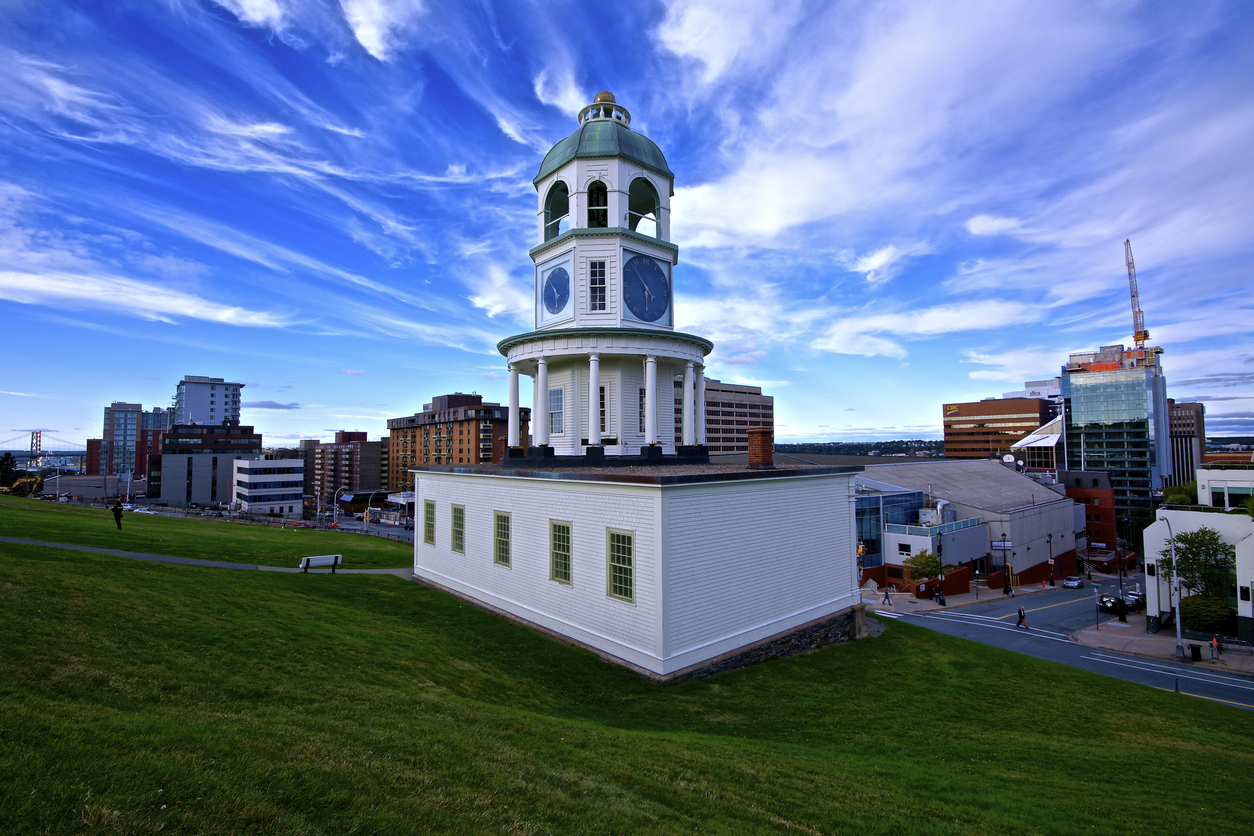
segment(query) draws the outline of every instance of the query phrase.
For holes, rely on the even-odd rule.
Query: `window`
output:
[[[639,388],[639,433],[646,433],[646,396],[647,392],[645,388]]]
[[[911,549],[909,543],[898,543],[898,557],[911,557]]]
[[[548,396],[549,400],[549,412],[550,434],[563,434],[563,389],[559,388],[549,390]]]
[[[510,517],[509,513],[494,512],[494,562],[500,565],[510,566]]]
[[[609,596],[627,601],[634,601],[634,573],[633,568],[634,546],[632,533],[607,529],[607,549],[608,567],[607,590]]]
[[[429,500],[424,502],[424,543],[431,545],[435,545],[435,503]]]
[[[571,526],[570,522],[550,521],[550,543],[551,565],[550,579],[558,582],[567,584],[571,583]]]
[[[464,507],[455,505],[452,506],[451,531],[451,547],[453,552],[464,554]]]
[[[598,180],[590,184],[588,188],[588,228],[608,228],[608,193],[606,185],[602,181]]]
[[[628,213],[629,229],[657,238],[660,233],[658,222],[660,201],[656,190],[647,179],[637,178],[631,183],[628,199],[629,209]]]
[[[565,182],[558,181],[550,190],[546,199],[545,208],[545,217],[544,240],[547,241],[557,237],[569,229],[569,193]]]
[[[606,392],[605,387],[600,387],[599,391],[600,425],[600,433],[606,433]]]
[[[589,311],[606,311],[606,261],[589,261]]]

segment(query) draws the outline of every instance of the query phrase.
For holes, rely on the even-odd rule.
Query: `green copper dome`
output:
[[[613,119],[588,119],[573,133],[559,142],[547,153],[533,182],[533,186],[571,160],[577,158],[618,157],[632,161],[673,181],[674,177],[668,166],[661,150],[651,140]]]

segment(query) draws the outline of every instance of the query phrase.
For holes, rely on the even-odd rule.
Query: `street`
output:
[[[991,600],[953,610],[936,609],[917,613],[875,613],[890,619],[903,619],[936,631],[1160,689],[1173,690],[1254,711],[1254,678],[1244,674],[1087,647],[1068,638],[1071,634],[1100,622],[1100,631],[1128,631],[1142,628],[1118,622],[1116,616],[1103,613],[1097,617],[1093,586],[1076,590],[1059,588],[1011,598],[998,594]],[[1023,605],[1029,630],[1016,627],[1016,612]],[[1135,580],[1125,580],[1125,588],[1134,588]],[[1110,585],[1102,585],[1101,592],[1110,591]]]

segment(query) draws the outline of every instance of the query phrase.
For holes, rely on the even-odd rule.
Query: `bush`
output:
[[[1182,624],[1187,629],[1203,633],[1232,635],[1231,629],[1235,614],[1221,598],[1195,595],[1183,599],[1181,603]]]

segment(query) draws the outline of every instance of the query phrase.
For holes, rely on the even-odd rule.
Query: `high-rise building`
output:
[[[178,384],[173,400],[173,424],[222,424],[239,421],[241,417],[240,400],[240,391],[246,384],[229,382],[221,378],[187,375]]]
[[[1025,436],[1049,422],[1054,415],[1055,404],[1043,398],[1014,397],[1001,399],[991,398],[976,402],[943,404],[943,423],[945,459],[988,459],[1006,454],[1014,444]]]
[[[314,494],[327,503],[333,500],[337,491],[342,488],[346,491],[370,491],[385,488],[381,480],[382,448],[387,441],[369,441],[366,432],[338,431],[333,442],[320,444],[313,448],[314,470]]]
[[[499,403],[484,403],[481,394],[452,393],[433,398],[432,403],[425,404],[421,413],[388,420],[389,436],[389,488],[399,491],[412,489],[409,467],[421,464],[479,464],[493,461],[498,439],[508,437],[508,410]],[[525,440],[528,435],[530,409],[520,407],[520,437]]]
[[[229,502],[232,498],[233,464],[236,459],[257,459],[261,457],[262,436],[250,426],[174,425],[162,435],[160,451],[149,456],[149,498],[158,497],[170,506],[211,505]]]
[[[1162,488],[1163,481],[1172,474],[1165,377],[1157,357],[1163,352],[1159,347],[1125,349],[1122,345],[1104,346],[1097,351],[1071,354],[1061,376],[1066,432],[1067,470],[1101,470],[1109,475],[1119,513],[1145,514],[1152,513],[1154,493]]]
[[[161,433],[168,427],[169,413],[159,407],[145,412],[141,404],[115,402],[104,409],[103,431],[97,454],[96,472],[111,475],[131,473],[135,479],[147,475],[147,455],[159,451]]]
[[[705,416],[704,420],[707,446],[710,454],[725,454],[742,453],[748,450],[748,427],[764,427],[773,430],[773,396],[763,395],[761,387],[726,383],[710,378],[704,378]],[[674,437],[675,444],[681,444],[682,406],[683,375],[677,375],[673,382],[677,396],[674,409],[676,431]]]
[[[263,459],[237,459],[233,462],[232,499],[243,513],[264,514],[298,519],[303,513],[304,462],[301,458],[294,457],[274,458],[267,456]]]
[[[1169,425],[1172,471],[1165,481],[1165,486],[1174,486],[1193,481],[1196,477],[1196,470],[1203,465],[1206,447],[1205,428],[1205,408],[1203,403],[1177,403],[1174,399],[1168,398]]]

